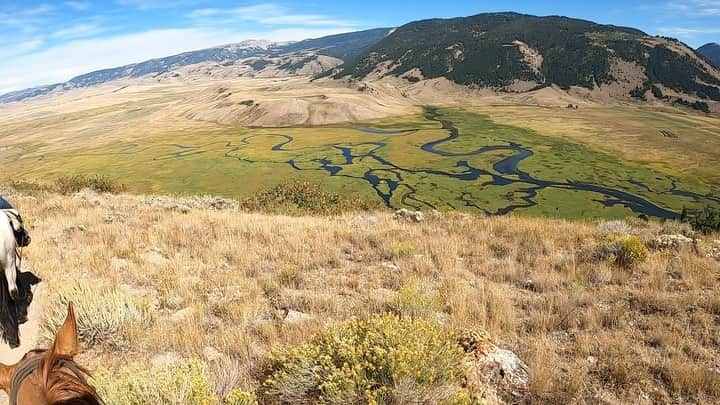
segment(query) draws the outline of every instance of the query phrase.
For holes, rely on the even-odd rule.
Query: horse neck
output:
[[[38,367],[29,375],[18,392],[18,405],[32,404],[47,405],[101,405],[93,389],[77,376],[70,369],[64,370],[70,362],[72,368],[80,370],[73,360],[56,358],[51,352],[46,352],[43,356]],[[65,363],[59,363],[60,359]]]
[[[11,223],[9,218],[4,212],[0,211],[0,256],[7,252],[1,249],[14,249],[16,246],[15,234]]]

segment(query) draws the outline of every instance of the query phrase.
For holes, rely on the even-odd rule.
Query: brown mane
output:
[[[102,403],[94,388],[72,374],[61,371],[61,365],[58,361],[63,360],[71,362],[83,373],[89,376],[89,372],[85,369],[77,365],[73,362],[72,358],[60,356],[56,354],[54,348],[45,352],[45,356],[39,369],[44,385],[46,397],[48,404],[65,405],[101,405]]]

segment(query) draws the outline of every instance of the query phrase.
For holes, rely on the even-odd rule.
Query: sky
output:
[[[0,94],[33,86],[62,82],[82,73],[144,61],[148,59],[250,39],[266,39],[276,41],[289,41],[378,27],[395,27],[417,19],[464,16],[485,12],[512,11],[537,15],[560,15],[637,28],[650,34],[675,37],[694,47],[710,42],[720,42],[720,0],[659,0],[655,1],[609,0],[591,2],[544,0],[529,1],[461,0],[348,0],[273,1],[129,0],[92,1],[88,0],[57,1],[27,0],[20,1],[0,0]]]

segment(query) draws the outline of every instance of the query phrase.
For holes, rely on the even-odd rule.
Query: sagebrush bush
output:
[[[87,283],[77,283],[58,290],[54,301],[47,309],[47,313],[44,324],[44,334],[50,340],[62,324],[66,316],[68,303],[73,301],[77,320],[80,339],[88,345],[93,345],[101,343],[116,347],[124,347],[128,342],[127,327],[133,324],[142,324],[150,321],[145,305],[129,294],[114,288],[100,288],[94,287]]]
[[[661,234],[668,235],[681,235],[692,238],[695,233],[691,225],[687,223],[673,220],[671,220],[663,223],[659,231]]]
[[[597,227],[597,233],[600,238],[605,238],[611,236],[626,236],[632,233],[632,229],[628,222],[624,220],[611,220],[609,221],[604,221],[599,223]]]
[[[615,261],[617,264],[627,268],[631,268],[646,260],[649,253],[647,248],[639,238],[634,236],[609,236],[596,248],[595,253],[597,257],[604,260],[609,259]]]
[[[409,280],[400,290],[394,306],[394,308],[398,314],[404,317],[427,319],[436,319],[438,314],[442,309],[442,305],[441,301],[435,292],[424,287],[424,285],[417,280]]]
[[[299,346],[281,349],[272,353],[262,391],[265,400],[272,403],[447,403],[460,394],[463,377],[462,350],[452,337],[447,334],[439,323],[386,315],[365,320],[350,321],[330,327]]]
[[[192,404],[203,405],[212,405],[222,403],[212,389],[213,384],[208,377],[206,365],[198,360],[189,360],[178,364],[170,364],[151,370],[144,364],[139,363],[127,365],[116,371],[102,368],[94,373],[91,381],[106,404],[111,405],[136,405],[157,404],[180,405]],[[244,402],[235,402],[236,405]]]
[[[125,191],[126,188],[124,184],[119,183],[103,175],[95,175],[91,176],[83,175],[64,175],[57,178],[55,181],[54,187],[56,191],[62,194],[69,194],[78,192],[86,188],[103,193],[117,193]]]
[[[240,203],[241,208],[252,211],[288,214],[306,214],[335,215],[351,211],[365,211],[375,208],[379,208],[379,204],[365,201],[359,198],[353,199],[347,199],[336,193],[327,191],[318,185],[306,182],[296,181],[297,182],[284,183],[269,189],[261,190]]]

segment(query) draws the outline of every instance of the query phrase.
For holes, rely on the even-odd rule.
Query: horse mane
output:
[[[89,376],[89,372],[85,369],[75,364],[71,358],[57,355],[55,354],[54,345],[45,352],[45,356],[39,370],[43,379],[46,398],[49,405],[102,405],[102,402],[98,396],[94,388],[73,374],[60,371],[60,360],[71,362],[83,373]]]

